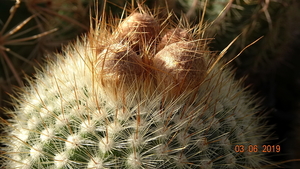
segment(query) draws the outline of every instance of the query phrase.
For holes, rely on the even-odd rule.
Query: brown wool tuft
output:
[[[117,30],[118,34],[118,38],[129,41],[132,45],[132,48],[136,51],[140,50],[148,45],[152,44],[156,37],[158,36],[160,29],[159,23],[155,20],[156,19],[148,14],[136,13],[134,13],[129,16],[118,26]]]
[[[157,69],[156,74],[157,79],[159,87],[163,90],[167,89],[168,93],[172,95],[182,94],[181,93],[187,90],[192,90],[198,86],[202,82],[205,77],[206,73],[206,64],[203,57],[203,54],[198,51],[196,43],[190,42],[180,41],[166,46],[160,51],[156,54],[153,60],[154,67]]]
[[[115,84],[123,83],[127,84],[132,82],[135,78],[137,78],[142,75],[143,69],[141,65],[141,58],[127,46],[126,46],[122,44],[114,44],[110,46],[109,46],[105,49],[99,54],[99,60],[97,65],[97,69],[101,80],[103,84],[112,83],[117,83]]]

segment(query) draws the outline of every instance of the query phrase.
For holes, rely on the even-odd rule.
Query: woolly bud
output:
[[[151,44],[155,38],[159,34],[160,28],[159,23],[155,20],[156,19],[148,14],[136,13],[134,13],[129,16],[119,25],[117,29],[119,34],[118,33],[118,38],[127,39],[133,45],[132,48],[136,51],[141,50],[142,45],[143,46],[145,47],[148,46],[144,44]]]
[[[179,42],[173,43],[164,47],[162,50],[157,53],[153,59],[153,64],[158,73],[156,75],[158,84],[160,89],[164,90],[169,93],[168,95],[173,97],[184,92],[192,90],[196,87],[202,82],[205,77],[206,73],[206,64],[202,55],[197,48],[197,44],[190,42],[181,41]]]
[[[104,89],[109,89],[106,91],[114,92],[114,94],[121,93],[124,95],[124,91],[134,88],[133,84],[137,84],[143,72],[143,68],[141,65],[141,58],[127,46],[120,44],[113,44],[108,47],[102,51],[99,55],[99,59],[97,65],[97,69],[99,78],[102,85]]]

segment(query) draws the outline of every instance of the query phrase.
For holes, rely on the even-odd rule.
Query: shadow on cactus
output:
[[[46,66],[36,74],[35,80],[28,79],[29,87],[23,88],[18,98],[14,98],[16,102],[14,111],[5,111],[13,119],[1,121],[6,134],[1,137],[1,142],[7,146],[2,149],[2,167],[7,168],[192,168],[268,168],[274,165],[263,151],[263,145],[267,145],[270,138],[267,126],[257,99],[249,94],[239,81],[233,80],[234,72],[219,61],[226,49],[218,55],[207,47],[210,40],[201,36],[206,30],[201,24],[191,28],[184,17],[175,21],[158,17],[158,13],[153,13],[145,6],[137,3],[137,8],[124,10],[124,18],[114,19],[107,23],[104,14],[100,20],[97,14],[89,33],[63,49],[61,53],[55,53],[55,59],[49,59]]]

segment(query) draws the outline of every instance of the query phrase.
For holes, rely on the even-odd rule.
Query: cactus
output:
[[[7,135],[1,136],[1,142],[7,146],[2,151],[2,167],[9,168],[152,168],[262,168],[266,167],[271,163],[262,152],[262,145],[268,143],[268,128],[264,123],[264,117],[260,115],[260,108],[256,99],[247,92],[240,81],[233,80],[234,73],[219,60],[225,50],[219,55],[208,49],[209,40],[200,36],[207,30],[200,25],[192,28],[183,23],[184,17],[176,22],[159,18],[144,6],[140,5],[137,9],[131,11],[130,15],[120,23],[117,19],[106,24],[103,16],[92,25],[89,34],[83,36],[73,44],[65,47],[62,53],[56,53],[54,58],[49,56],[47,62],[47,66],[36,74],[35,80],[28,78],[28,87],[21,89],[19,98],[15,98],[15,111],[5,110],[12,120],[1,120]],[[243,146],[245,151],[235,149]]]

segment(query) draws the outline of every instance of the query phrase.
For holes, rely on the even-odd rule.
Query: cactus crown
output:
[[[248,153],[235,152],[234,145],[256,145],[261,146],[265,140],[266,128],[260,124],[262,116],[257,116],[259,108],[254,104],[255,100],[241,87],[241,83],[234,80],[232,71],[226,68],[222,69],[222,63],[217,62],[214,52],[210,52],[207,46],[207,40],[200,38],[201,27],[189,28],[181,27],[182,21],[174,27],[166,20],[162,22],[153,15],[144,7],[139,6],[140,12],[133,11],[130,15],[121,22],[114,21],[111,23],[118,23],[116,27],[110,27],[102,21],[96,20],[95,28],[91,29],[90,33],[71,45],[67,46],[62,54],[55,54],[56,60],[49,61],[46,68],[37,74],[35,81],[29,81],[30,86],[24,90],[13,112],[7,111],[13,118],[10,122],[5,121],[5,128],[7,135],[0,140],[8,146],[4,149],[3,159],[3,167],[12,168],[193,168],[262,168],[267,162],[262,152]]]

